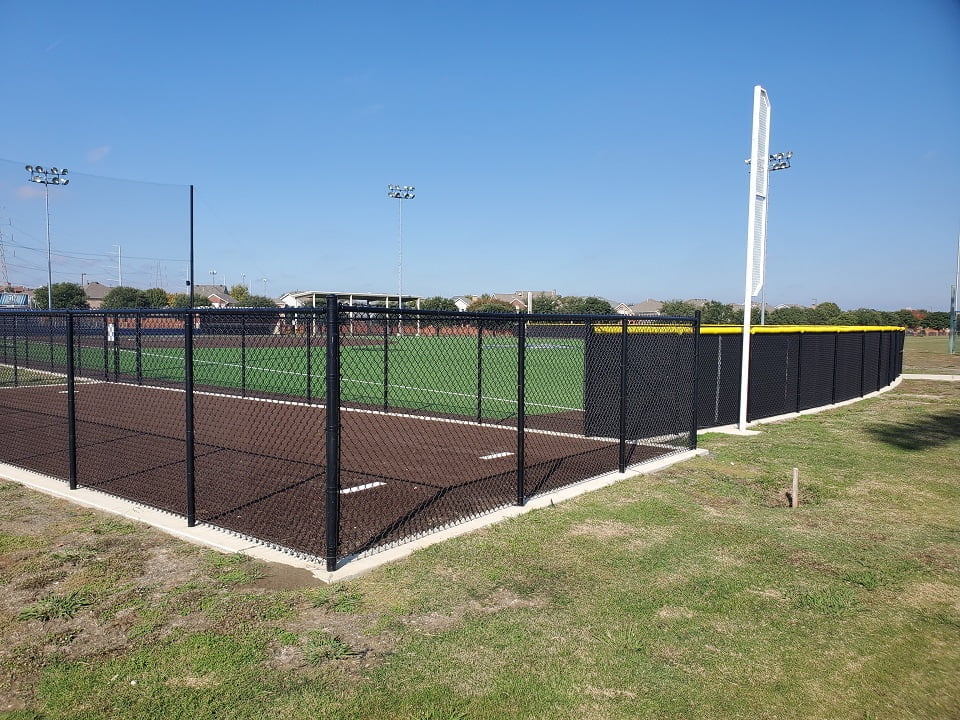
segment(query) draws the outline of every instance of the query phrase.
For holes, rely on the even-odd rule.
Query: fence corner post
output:
[[[692,423],[690,445],[690,450],[696,450],[698,441],[699,415],[699,385],[700,363],[700,332],[702,321],[701,310],[697,309],[694,315],[693,336],[692,401]]]
[[[619,377],[619,399],[618,448],[618,469],[619,473],[625,473],[627,464],[626,457],[626,441],[627,425],[626,412],[628,349],[628,335],[629,329],[627,317],[625,315],[621,320],[619,355],[620,372]]]
[[[339,550],[340,500],[340,373],[339,350],[339,309],[337,295],[327,295],[326,314],[326,355],[325,359],[326,385],[326,421],[325,426],[326,456],[325,507],[325,558],[327,571],[332,572],[336,570]]]
[[[518,329],[517,386],[517,460],[516,471],[517,475],[516,482],[516,505],[520,506],[525,505],[525,369],[526,329],[526,312],[520,311],[518,319]]]

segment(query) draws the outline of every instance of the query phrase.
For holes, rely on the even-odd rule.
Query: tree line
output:
[[[799,307],[793,306],[776,308],[765,314],[765,323],[771,325],[828,325],[851,326],[900,326],[912,329],[922,328],[941,330],[949,328],[949,312],[906,309],[891,311],[862,308],[844,311],[834,302],[822,302],[813,307]],[[739,307],[710,300],[700,307],[702,324],[724,324],[741,325],[743,321],[743,310]],[[684,316],[693,314],[697,308],[691,303],[680,300],[671,300],[663,304],[660,314]],[[755,307],[751,312],[751,324],[760,324],[760,309]]]
[[[152,288],[144,290],[128,286],[116,286],[108,291],[101,304],[101,309],[187,308],[191,306],[189,293],[169,293],[161,288]],[[46,310],[51,294],[53,309],[89,309],[89,302],[82,285],[66,282],[52,284],[52,293],[48,292],[47,286],[38,287],[34,294],[34,300],[38,307]],[[240,307],[276,307],[275,301],[268,297],[251,294],[245,286],[238,284],[229,289],[229,294]],[[193,307],[210,307],[211,303],[207,297],[194,296]]]
[[[920,328],[941,330],[949,328],[949,312],[906,309],[891,311],[862,308],[844,311],[834,302],[823,302],[813,307],[781,307],[767,312],[764,322],[771,325],[815,325],[900,326],[912,329]],[[702,323],[710,325],[743,325],[743,311],[741,307],[712,300],[707,301],[699,307],[687,301],[674,299],[663,302],[660,315],[690,317],[699,309]],[[541,296],[533,299],[533,312],[551,314],[616,314],[609,302],[597,297],[564,296],[558,297]],[[470,312],[516,312],[511,304],[484,294],[477,299],[466,309]],[[420,302],[423,309],[456,311],[457,307],[451,299],[435,296]],[[751,324],[759,324],[761,319],[759,307],[751,310]]]

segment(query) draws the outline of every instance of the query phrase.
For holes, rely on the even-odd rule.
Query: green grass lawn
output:
[[[948,337],[915,337],[909,336],[905,338],[904,367],[904,373],[937,374],[960,374],[960,352],[952,355],[948,354]]]
[[[757,437],[706,435],[700,440],[709,455],[436,545],[351,582],[319,587],[295,571],[199,549],[145,528],[0,482],[0,702],[5,718],[116,718],[412,720],[639,718],[864,718],[960,718],[960,383],[905,381],[896,390],[826,413],[765,426]],[[800,508],[789,509],[786,498],[793,466],[800,469]]]

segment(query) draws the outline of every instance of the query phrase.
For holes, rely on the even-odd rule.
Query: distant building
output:
[[[91,282],[86,284],[83,288],[88,304],[91,309],[98,309],[102,307],[104,299],[111,288],[108,287],[98,282]]]
[[[194,297],[206,297],[210,302],[212,307],[222,308],[226,307],[235,306],[237,303],[236,299],[228,293],[225,285],[194,285]]]
[[[630,304],[620,303],[614,306],[614,311],[619,314],[634,316],[655,316],[660,314],[663,306],[663,302],[649,298],[641,303]]]

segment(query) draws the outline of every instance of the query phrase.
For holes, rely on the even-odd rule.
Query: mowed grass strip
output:
[[[960,384],[905,380],[897,390],[838,410],[764,427],[752,438],[706,435],[701,443],[711,455],[443,543],[351,582],[329,587],[303,587],[281,569],[198,550],[125,521],[118,522],[6,484],[0,485],[0,666],[0,698],[9,698],[10,718],[447,718],[960,718],[960,521]],[[87,602],[69,618],[18,617],[44,598],[77,592]],[[800,469],[800,508],[789,509],[786,496],[794,466]]]
[[[904,373],[933,374],[951,374],[960,375],[960,342],[957,343],[956,352],[952,356],[948,352],[949,338],[945,336],[935,337],[911,337],[905,337]]]

